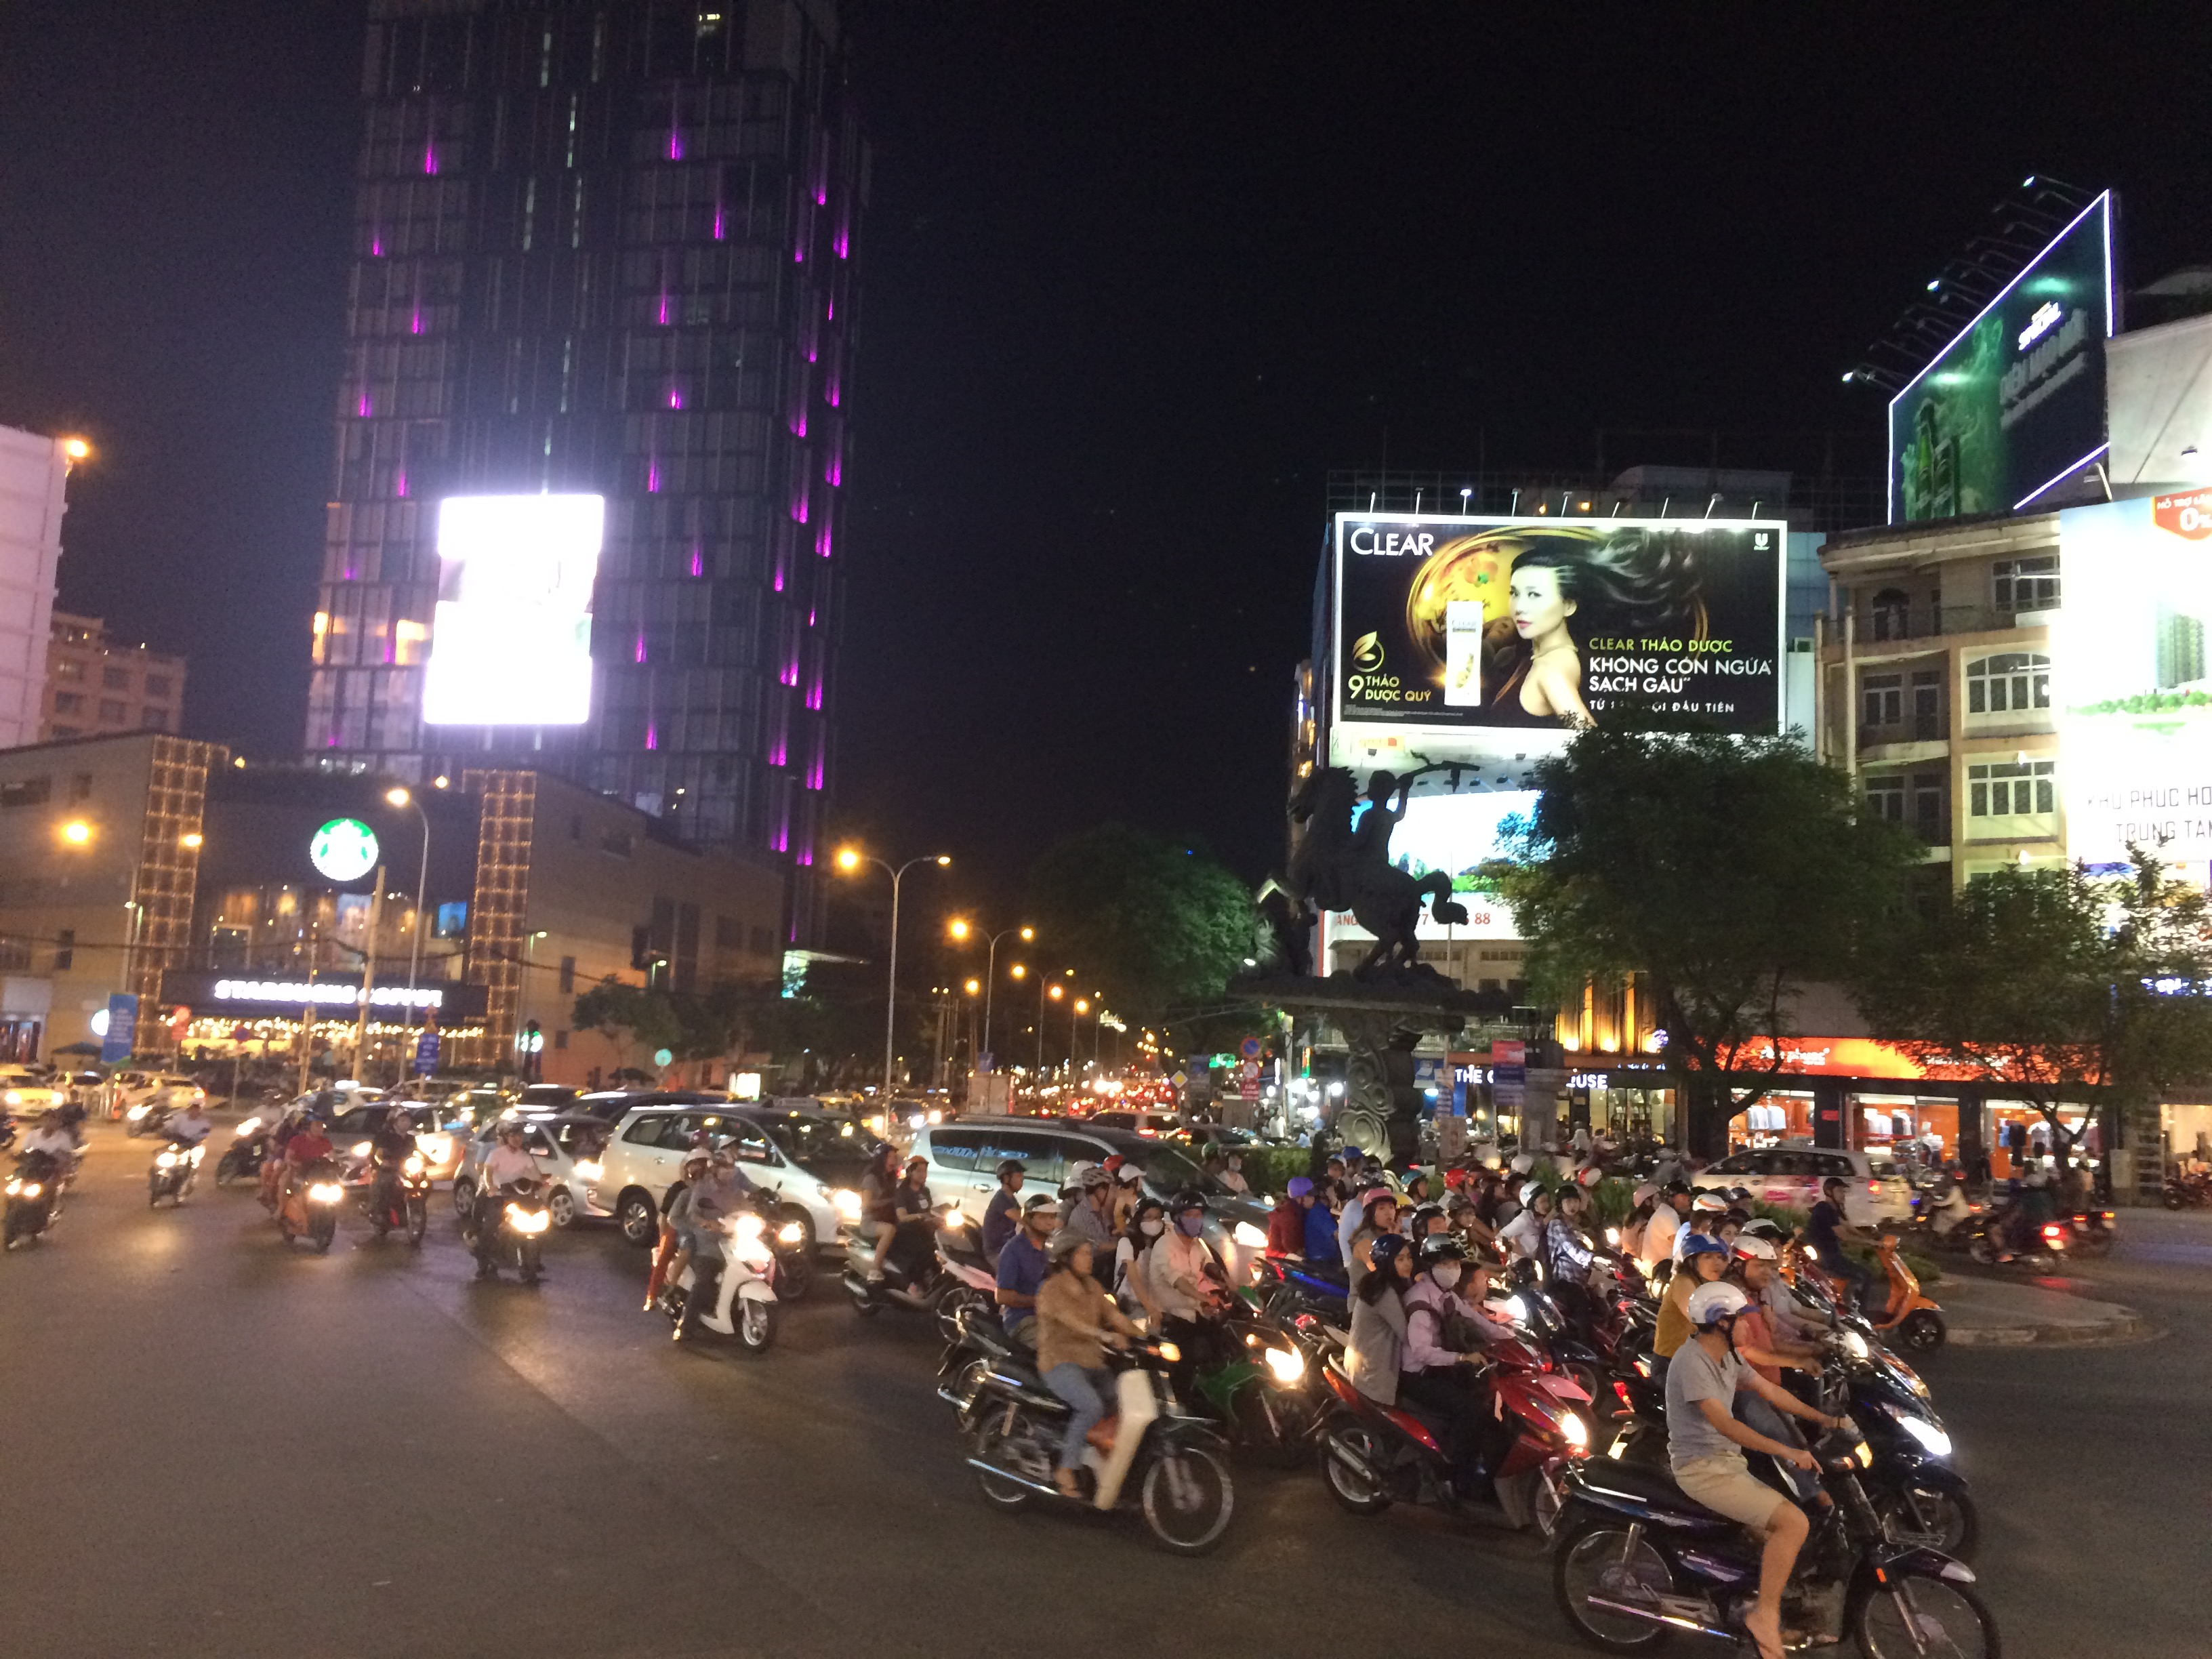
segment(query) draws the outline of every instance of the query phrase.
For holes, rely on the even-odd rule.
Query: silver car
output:
[[[580,1218],[605,1219],[612,1212],[597,1205],[592,1193],[601,1175],[600,1158],[608,1132],[605,1123],[582,1114],[546,1113],[491,1118],[467,1140],[453,1185],[455,1213],[465,1216],[475,1200],[483,1164],[495,1144],[499,1130],[515,1121],[526,1127],[525,1148],[547,1173],[551,1182],[546,1206],[555,1227],[568,1228]]]

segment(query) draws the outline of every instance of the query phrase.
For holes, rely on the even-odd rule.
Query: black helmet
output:
[[[1445,1214],[1444,1206],[1437,1203],[1429,1202],[1419,1205],[1413,1211],[1411,1218],[1411,1236],[1418,1240],[1425,1235],[1431,1218],[1443,1218]]]
[[[1416,1246],[1416,1269],[1425,1271],[1443,1261],[1465,1262],[1468,1253],[1458,1241],[1448,1235],[1435,1235],[1420,1239]]]
[[[1193,1188],[1187,1188],[1175,1194],[1168,1206],[1170,1214],[1179,1215],[1191,1209],[1203,1210],[1206,1206],[1206,1200],[1202,1194]]]
[[[1692,1190],[1688,1182],[1681,1179],[1678,1178],[1666,1183],[1662,1190],[1662,1195],[1669,1198],[1681,1194],[1689,1194]]]
[[[1003,1180],[1010,1176],[1025,1176],[1025,1166],[1019,1159],[1009,1158],[999,1164],[996,1173],[999,1179]]]

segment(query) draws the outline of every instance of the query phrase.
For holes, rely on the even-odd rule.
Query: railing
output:
[[[2040,617],[2058,608],[2056,604],[2030,611],[1986,605],[1940,605],[1923,604],[1862,607],[1854,612],[1852,621],[1856,647],[1868,650],[1882,645],[1962,634],[2004,631],[2022,626],[2021,615]],[[1831,642],[1840,643],[1840,629],[1831,635]]]
[[[1880,745],[1911,742],[1945,741],[1948,734],[1939,715],[1875,725],[1861,725],[1857,731],[1857,746],[1862,750]]]

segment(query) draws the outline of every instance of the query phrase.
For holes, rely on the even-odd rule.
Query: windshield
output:
[[[859,1163],[874,1155],[885,1144],[866,1130],[843,1120],[803,1118],[769,1118],[762,1125],[792,1163],[804,1168],[818,1164]]]
[[[1148,1140],[1126,1150],[1125,1157],[1144,1170],[1148,1183],[1170,1193],[1193,1188],[1210,1196],[1230,1196],[1230,1190],[1177,1149],[1157,1141]]]

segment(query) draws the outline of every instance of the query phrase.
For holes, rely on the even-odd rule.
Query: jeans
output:
[[[1874,1299],[1874,1275],[1870,1269],[1846,1254],[1840,1253],[1833,1261],[1823,1259],[1819,1264],[1822,1271],[1832,1277],[1842,1279],[1850,1285],[1855,1306],[1861,1313],[1868,1312]]]
[[[1402,1373],[1399,1386],[1400,1402],[1415,1405],[1446,1419],[1442,1449],[1462,1491],[1471,1492],[1480,1486],[1480,1475],[1494,1475],[1510,1443],[1510,1435],[1494,1419],[1487,1396],[1478,1392],[1465,1375],[1454,1369]]]
[[[1791,1421],[1765,1399],[1742,1388],[1735,1395],[1735,1414],[1738,1420],[1758,1433],[1791,1447],[1801,1447],[1805,1443]],[[1821,1490],[1816,1474],[1777,1461],[1778,1469],[1795,1495],[1802,1501],[1810,1501]]]
[[[1071,1471],[1080,1465],[1088,1432],[1109,1414],[1103,1392],[1111,1387],[1112,1373],[1105,1368],[1086,1368],[1072,1362],[1063,1362],[1044,1374],[1042,1380],[1052,1392],[1071,1407],[1071,1417],[1064,1434],[1056,1468]]]

